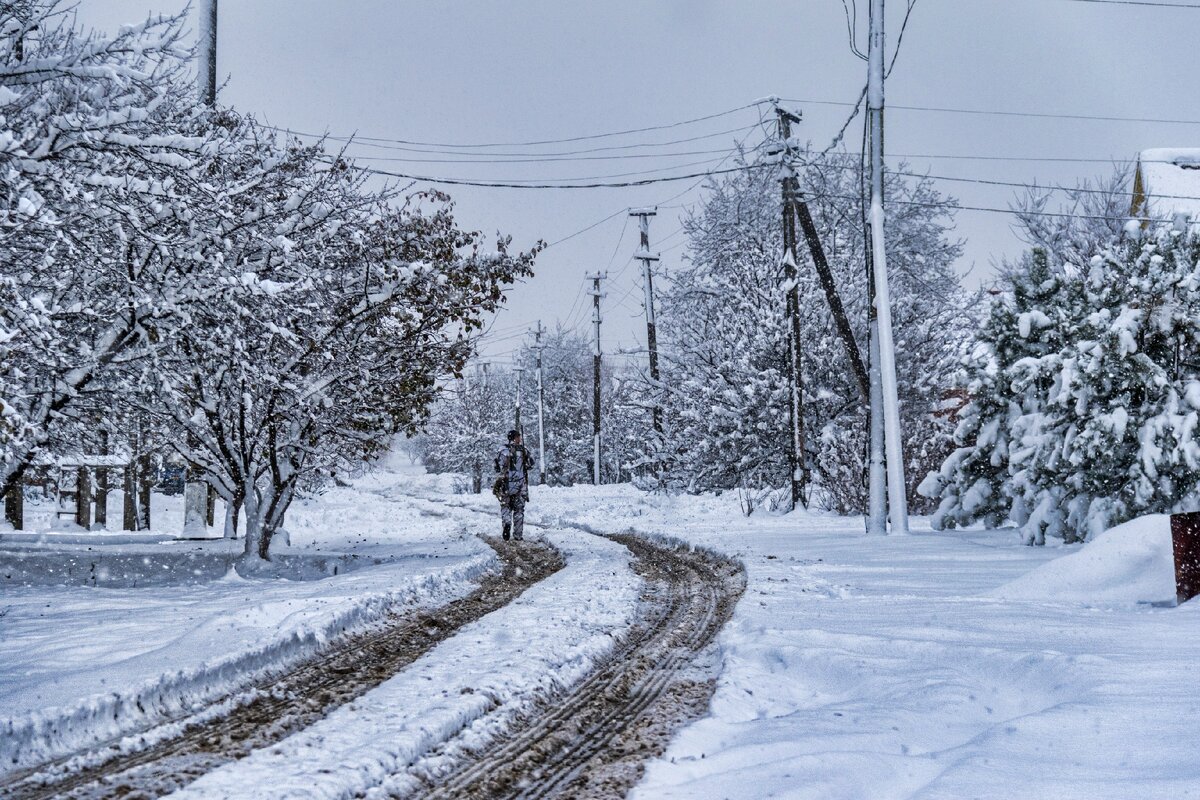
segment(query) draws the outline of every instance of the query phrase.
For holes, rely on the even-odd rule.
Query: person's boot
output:
[[[502,536],[503,540],[508,541],[510,538],[510,533],[511,527],[509,523],[503,523]]]

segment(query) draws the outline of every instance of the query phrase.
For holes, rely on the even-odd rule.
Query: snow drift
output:
[[[1176,592],[1172,542],[1169,515],[1156,514],[1141,517],[1108,530],[1078,551],[1054,560],[993,591],[991,595],[1001,599],[1034,600],[1110,604],[1161,603],[1173,604]]]

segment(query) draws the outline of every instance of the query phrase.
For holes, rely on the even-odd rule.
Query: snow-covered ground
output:
[[[652,497],[624,487],[543,490],[534,497],[533,517],[582,522],[590,527],[673,535],[740,557],[748,570],[749,588],[721,639],[724,667],[710,715],[683,731],[634,792],[636,800],[664,798],[1200,798],[1200,703],[1193,676],[1200,661],[1200,605],[1160,608],[1147,603],[1173,599],[1166,517],[1125,526],[1080,549],[1019,547],[1012,532],[935,533],[918,524],[910,537],[866,538],[859,520],[805,515],[742,518],[734,498]]]
[[[719,642],[723,669],[709,715],[681,731],[663,757],[650,764],[634,798],[1200,798],[1200,698],[1194,691],[1195,664],[1200,663],[1200,606],[1164,607],[1172,594],[1165,517],[1150,518],[1112,531],[1083,548],[1021,547],[1011,531],[932,532],[918,520],[910,537],[866,538],[860,520],[804,514],[742,517],[734,497],[663,497],[618,486],[533,489],[528,519],[567,555],[568,568],[435,648],[406,670],[309,729],[192,784],[189,796],[222,796],[231,785],[334,798],[381,785],[403,791],[410,760],[420,770],[438,767],[417,758],[430,746],[461,730],[465,744],[493,735],[511,715],[553,686],[570,683],[607,649],[635,612],[637,586],[623,549],[569,527],[671,536],[736,556],[747,568],[748,589]],[[496,527],[492,497],[450,494],[448,480],[384,471],[310,502],[288,516],[295,550],[405,556],[395,562],[316,581],[249,584],[239,578],[148,589],[47,588],[5,591],[0,629],[0,701],[29,713],[67,705],[119,685],[123,688],[228,657],[244,644],[324,621],[384,591],[410,593],[415,602],[452,594],[489,559],[473,532]]]
[[[409,470],[387,469],[365,477],[352,488],[339,488],[293,506],[288,517],[292,546],[278,551],[290,561],[284,573],[310,580],[241,578],[229,567],[241,548],[241,541],[102,544],[13,543],[0,536],[0,563],[27,585],[5,582],[0,604],[0,770],[123,734],[148,722],[174,716],[197,703],[242,687],[263,670],[278,667],[309,655],[342,631],[370,624],[399,607],[433,607],[470,592],[475,577],[495,563],[495,554],[466,522],[448,518],[423,504],[391,499],[375,490],[432,481]],[[168,497],[158,518],[164,525],[173,521]],[[176,531],[168,528],[159,538],[168,540]]]
[[[548,534],[548,539],[566,555],[567,567],[533,587],[509,605],[468,626],[391,679],[302,732],[210,773],[173,796],[183,798],[229,798],[254,785],[256,798],[300,798],[395,797],[419,787],[416,775],[436,770],[440,759],[420,760],[432,748],[458,734],[458,746],[474,746],[486,742],[531,704],[582,679],[611,649],[634,616],[641,582],[628,567],[629,553],[623,546],[588,534],[567,531]]]

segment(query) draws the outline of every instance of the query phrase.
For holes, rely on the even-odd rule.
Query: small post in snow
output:
[[[871,0],[870,19],[868,94],[868,113],[870,136],[870,219],[874,289],[874,307],[878,322],[878,350],[886,455],[887,489],[891,534],[908,534],[908,517],[895,359],[886,256],[884,202],[884,50],[884,0]]]
[[[593,319],[595,334],[593,368],[594,385],[593,400],[593,485],[601,485],[601,363],[602,355],[600,337],[601,316],[600,299],[605,296],[601,291],[601,281],[607,278],[607,273],[596,273],[585,276],[594,283],[591,292],[594,304]]]

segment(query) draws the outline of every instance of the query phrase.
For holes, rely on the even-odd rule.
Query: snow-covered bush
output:
[[[956,435],[960,448],[922,484],[922,492],[942,500],[933,523],[945,528],[980,521],[993,526],[1007,519],[1018,524],[1027,543],[1043,543],[1047,534],[1075,542],[1142,514],[1194,507],[1200,499],[1200,445],[1194,436],[1200,408],[1200,279],[1200,240],[1193,231],[1166,225],[1146,233],[1132,226],[1124,238],[1093,257],[1085,270],[1052,265],[1043,251],[1027,259],[1028,272],[1012,271],[1009,288],[995,301],[972,360],[971,400]]]

